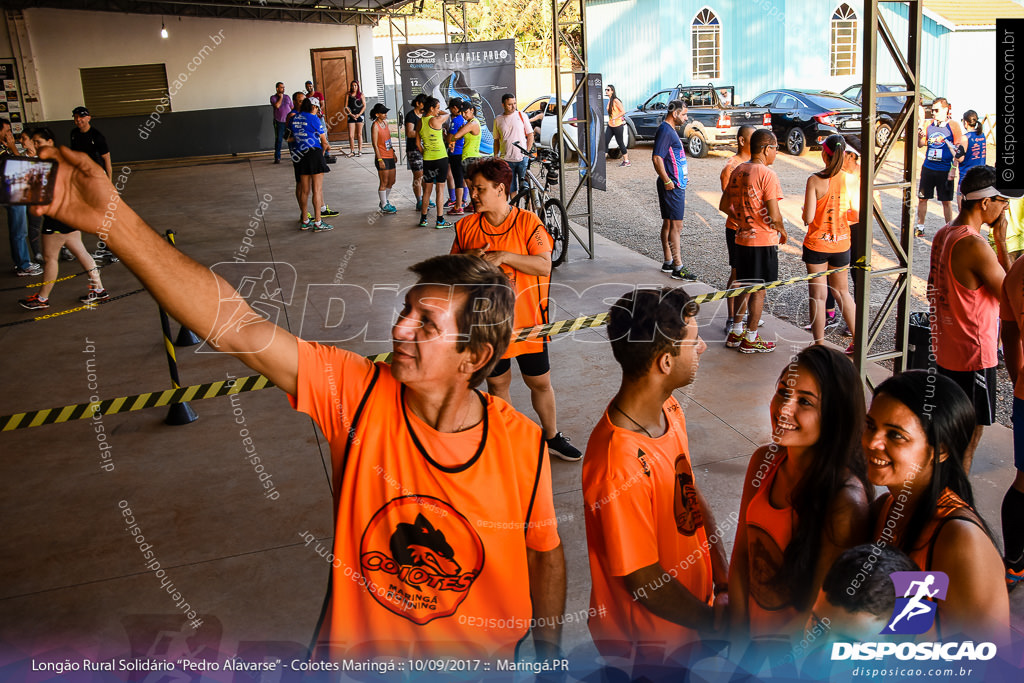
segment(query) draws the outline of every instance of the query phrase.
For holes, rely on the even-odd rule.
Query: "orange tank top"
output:
[[[846,174],[842,172],[829,178],[827,192],[817,200],[815,215],[809,226],[803,245],[808,249],[823,253],[841,253],[851,249],[851,235],[849,219],[849,213],[852,208],[846,182]]]
[[[782,565],[784,552],[790,541],[798,519],[792,507],[776,508],[770,503],[770,494],[776,474],[787,456],[783,448],[770,470],[762,480],[761,486],[751,499],[746,512],[749,573],[748,588],[749,592],[748,605],[751,636],[775,635],[786,632],[787,628],[799,612],[783,589],[773,584],[773,580]]]
[[[959,371],[976,371],[997,366],[997,323],[1000,301],[983,287],[973,290],[964,287],[956,278],[952,271],[951,258],[954,247],[960,240],[979,234],[970,227],[947,225],[936,234],[931,250],[929,300],[936,311],[931,323],[938,365],[948,370]]]

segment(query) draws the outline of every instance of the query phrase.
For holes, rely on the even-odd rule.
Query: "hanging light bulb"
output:
[[[168,37],[168,32],[165,26],[163,19],[162,20],[160,34],[163,39],[167,39]]]

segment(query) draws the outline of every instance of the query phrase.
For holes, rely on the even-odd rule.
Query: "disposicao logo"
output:
[[[894,609],[889,623],[880,633],[884,635],[900,634],[909,635],[917,635],[925,633],[932,628],[937,608],[936,600],[944,600],[947,594],[949,581],[948,576],[942,572],[894,572],[889,575],[893,582],[896,599]]]
[[[880,635],[919,635],[928,632],[934,624],[938,600],[945,600],[949,584],[948,576],[942,572],[894,572],[889,575],[893,582],[896,600],[893,611],[886,626],[881,630]],[[847,660],[878,660],[888,656],[895,656],[898,660],[937,661],[956,661],[964,659],[971,661],[983,661],[992,659],[997,653],[996,645],[990,642],[975,643],[971,641],[959,642],[833,642],[831,657],[832,661]]]

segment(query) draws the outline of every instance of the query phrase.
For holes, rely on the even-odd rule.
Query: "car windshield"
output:
[[[855,107],[855,105],[849,101],[838,97],[825,95],[800,93],[802,98],[817,106],[821,107],[827,110],[845,109]]]

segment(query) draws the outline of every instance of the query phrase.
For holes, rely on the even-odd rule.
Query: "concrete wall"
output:
[[[97,119],[93,123],[107,135],[115,160],[134,160],[268,150],[273,147],[270,99],[276,81],[284,81],[289,93],[302,89],[302,84],[312,77],[311,49],[356,46],[359,79],[374,88],[373,40],[370,27],[362,27],[223,19],[164,17],[169,37],[160,38],[160,16],[46,9],[34,9],[23,12],[37,69],[42,120],[30,124],[52,123],[62,140],[73,108],[83,103],[80,68],[165,63],[170,93],[170,112],[157,112],[161,122],[146,139],[136,131],[147,116]],[[0,56],[12,50],[5,23],[0,24]]]

